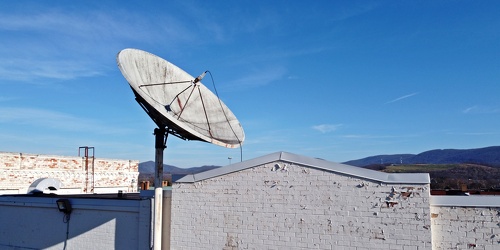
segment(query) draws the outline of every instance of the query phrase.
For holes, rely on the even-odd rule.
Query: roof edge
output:
[[[430,177],[428,173],[409,173],[403,174],[385,173],[377,171],[334,162],[330,162],[322,159],[309,157],[281,151],[279,152],[273,153],[245,161],[229,165],[195,174],[184,176],[174,181],[177,183],[192,183],[224,175],[235,172],[276,161],[281,161],[303,165],[309,167],[343,174],[371,180],[390,184],[391,183],[424,184],[430,184]]]
[[[488,195],[484,195],[456,196],[452,196],[448,195],[446,196],[434,195],[430,195],[430,205],[433,207],[500,207],[500,196]]]

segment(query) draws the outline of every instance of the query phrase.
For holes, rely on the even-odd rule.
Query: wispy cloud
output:
[[[500,134],[499,132],[449,132],[445,134],[452,135],[457,135],[474,136],[487,136],[496,135]]]
[[[272,67],[260,70],[261,71],[251,73],[240,78],[232,81],[231,86],[234,89],[245,89],[267,85],[275,81],[283,78],[287,72],[285,68],[281,66],[276,67]]]
[[[350,2],[351,6],[346,7],[342,8],[334,8],[334,10],[331,14],[333,20],[341,21],[367,13],[378,7],[381,4],[377,3],[373,3],[369,2],[365,3]]]
[[[0,123],[7,123],[23,125],[31,125],[34,127],[40,127],[68,131],[78,131],[91,132],[99,134],[117,134],[130,132],[130,130],[117,128],[103,124],[96,120],[77,117],[72,115],[43,109],[25,108],[10,108],[0,108]]]
[[[386,138],[392,138],[389,136],[379,136],[375,135],[359,134],[347,134],[349,135],[345,135],[341,136],[344,138],[357,139],[369,139]]]
[[[322,133],[327,133],[335,131],[341,127],[343,125],[341,124],[322,124],[318,125],[312,126],[313,129],[318,131]]]
[[[402,100],[416,95],[420,93],[416,92],[414,93],[413,93],[399,97],[393,100],[387,102],[384,104],[388,104],[400,101]]]
[[[48,60],[44,60],[40,61],[27,59],[27,60],[20,59],[8,62],[0,61],[0,78],[4,79],[20,81],[28,81],[35,85],[40,83],[35,79],[45,78],[63,80],[67,80],[82,77],[89,77],[103,74],[102,70],[97,69],[93,63],[76,60],[60,60],[56,61]]]
[[[63,11],[55,9],[34,9],[26,8],[25,12],[3,13],[0,22],[0,34],[4,37],[0,51],[0,79],[10,80],[36,84],[38,79],[50,79],[65,80],[106,74],[111,67],[109,58],[113,59],[118,50],[125,47],[122,43],[133,44],[146,41],[150,43],[168,43],[170,48],[175,48],[176,44],[185,44],[195,40],[192,31],[179,20],[167,15],[146,18],[139,16],[135,13],[118,9],[112,12],[98,11]],[[30,16],[29,20],[23,17],[26,16]],[[36,40],[31,38],[36,36]]]
[[[0,102],[5,102],[17,99],[18,98],[12,97],[0,96]]]
[[[100,52],[99,40],[104,44],[110,44],[109,40],[103,41],[103,37],[110,34],[113,30],[106,26],[110,24],[97,16],[85,18],[81,15],[51,11],[41,12],[29,13],[31,20],[27,21],[20,14],[3,15],[0,21],[0,32],[6,32],[10,34],[0,49],[0,78],[9,80],[22,81],[29,83],[38,83],[37,79],[53,79],[64,80],[103,74],[102,63],[96,61],[95,55],[100,58]],[[35,40],[30,39],[31,35],[38,38]],[[102,32],[102,37],[97,35]]]
[[[463,133],[463,135],[478,136],[483,136],[487,135],[485,136],[492,135],[497,135],[500,133],[492,132],[471,132],[469,133]]]
[[[375,139],[394,138],[400,138],[415,137],[420,136],[416,134],[404,135],[379,135],[361,134],[347,134],[349,135],[344,135],[340,137],[346,138],[357,139]]]
[[[49,37],[37,36],[44,39],[54,39],[53,41],[72,39],[77,38],[85,41],[92,40],[112,39],[121,38],[129,40],[143,40],[145,34],[147,38],[155,33],[148,33],[147,26],[153,24],[144,19],[134,19],[135,13],[125,12],[119,10],[115,13],[95,11],[89,12],[82,11],[80,12],[74,12],[51,10],[39,10],[35,12],[26,12],[25,15],[31,15],[28,20],[18,13],[7,14],[3,15],[0,21],[0,30],[4,30],[18,32],[33,32],[37,33],[42,32],[46,33]],[[179,30],[175,30],[176,35],[183,34],[176,32]],[[50,35],[55,35],[56,37],[50,38]],[[122,17],[127,15],[127,19]],[[78,49],[83,49],[81,45]]]
[[[467,108],[462,111],[465,114],[487,114],[496,113],[500,113],[500,108],[496,107],[486,106],[479,105],[475,105]]]

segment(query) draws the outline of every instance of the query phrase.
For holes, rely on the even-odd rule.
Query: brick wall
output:
[[[469,207],[475,203],[470,203],[468,207],[456,206],[431,206],[431,218],[433,249],[496,249],[500,249],[500,207]],[[498,197],[491,197],[491,199],[498,199]],[[466,196],[461,199],[467,199]]]
[[[296,164],[278,161],[192,183],[174,183],[172,194],[171,249],[372,249],[431,249],[431,241],[429,195],[429,184],[387,184]]]
[[[138,166],[138,161],[126,160],[105,159],[95,158],[94,167],[94,172],[92,175],[92,158],[90,158],[87,165],[85,157],[77,157],[42,155],[34,154],[14,153],[0,152],[0,194],[5,193],[17,194],[18,193],[26,193],[30,185],[36,180],[40,178],[54,178],[60,180],[62,184],[63,191],[81,193],[104,192],[118,189],[130,192],[137,192]]]

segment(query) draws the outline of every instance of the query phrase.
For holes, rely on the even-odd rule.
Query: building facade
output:
[[[102,159],[103,158],[62,156],[18,153],[0,152],[0,194],[26,194],[32,184],[41,179],[46,178],[51,178],[57,180],[61,183],[61,187],[58,193],[114,193],[120,190],[126,192],[137,192],[137,182],[139,174],[138,169],[138,161],[132,160]]]
[[[491,250],[500,248],[500,196],[442,196],[430,195],[428,174],[389,174],[283,152],[279,152],[194,175],[175,177],[171,190],[164,190],[163,201],[162,249],[357,249],[476,249]],[[57,249],[67,245],[69,249],[152,249],[153,245],[153,227],[154,191],[141,191],[141,195],[129,193],[129,197],[93,195],[66,196],[62,195],[0,195],[0,221],[5,222],[0,227],[0,245],[2,249],[38,248]],[[64,223],[63,214],[57,210],[56,200],[67,197],[73,206],[70,225]]]
[[[172,249],[431,249],[432,242],[429,200],[430,195],[428,174],[388,174],[282,152],[241,163],[191,176],[187,176],[175,181],[172,187],[171,243]]]

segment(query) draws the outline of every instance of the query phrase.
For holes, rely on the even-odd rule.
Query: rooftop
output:
[[[385,183],[401,183],[424,184],[430,184],[430,178],[428,173],[386,173],[368,169],[327,161],[322,159],[315,158],[284,152],[278,152],[245,161],[199,173],[182,176],[173,176],[173,182],[180,183],[192,183],[239,171],[274,162],[279,161],[296,164],[318,169],[357,177]]]

